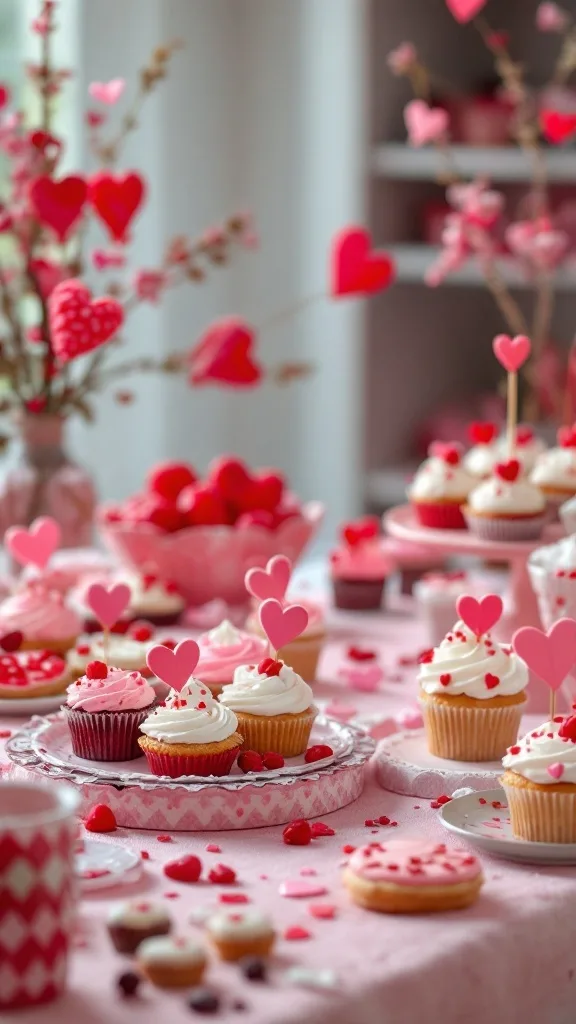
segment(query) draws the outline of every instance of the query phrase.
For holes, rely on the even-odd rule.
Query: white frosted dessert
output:
[[[521,475],[521,466],[517,459],[512,459],[507,462],[497,464],[493,475],[473,489],[463,510],[469,529],[483,539],[490,541],[530,540],[539,537],[546,520],[546,501],[539,488]]]
[[[506,794],[513,832],[519,838],[534,842],[557,843],[576,843],[576,714],[567,715],[559,715],[532,730],[509,747],[502,761],[504,769],[500,782]]]
[[[530,479],[533,484],[539,487],[548,500],[555,504],[562,503],[576,494],[576,431],[572,428],[561,428],[558,432],[559,445],[550,449],[539,456],[530,475]]]
[[[487,422],[473,422],[468,429],[469,436],[473,444],[465,456],[463,463],[465,469],[476,478],[483,479],[489,475],[500,458],[500,454],[498,446],[497,427],[495,423]]]
[[[530,554],[527,561],[530,582],[537,598],[541,618],[546,630],[561,617],[574,617],[576,613],[576,536],[572,535],[554,544],[539,547]]]
[[[514,772],[530,782],[540,786],[552,786],[560,782],[576,784],[576,716],[558,715],[551,721],[545,722],[518,740],[516,744],[509,748],[502,761],[503,767]]]
[[[141,732],[146,736],[166,744],[204,745],[218,743],[233,737],[237,730],[238,722],[233,710],[213,698],[208,688],[199,680],[193,677],[179,691],[171,690],[165,701],[157,705],[140,727]]]
[[[475,477],[461,464],[461,448],[456,445],[432,445],[430,449],[431,455],[418,469],[407,491],[410,500],[416,502],[429,502],[444,501],[458,503],[464,501],[476,483]]]
[[[529,674],[526,664],[507,646],[499,644],[488,634],[477,638],[462,621],[458,621],[450,632],[419,666],[418,678],[421,691],[427,695],[463,696],[483,701],[520,694],[527,688]]]
[[[154,936],[165,935],[171,931],[172,925],[171,917],[164,906],[157,902],[143,899],[133,900],[115,905],[109,913],[107,920],[108,932],[111,940],[117,952],[130,954],[135,952],[139,945],[144,941]]]
[[[237,668],[234,674],[233,683],[224,687],[219,699],[221,703],[237,712],[266,717],[287,714],[297,714],[308,710],[313,704],[313,693],[311,688],[291,667],[275,661],[274,666],[280,666],[277,672],[266,671],[265,662],[257,666],[244,665]]]
[[[525,425],[518,425],[516,433],[513,456],[520,462],[523,474],[529,475],[540,457],[547,449],[545,442],[535,434],[531,428]],[[508,457],[509,451],[508,441],[505,435],[498,439],[497,446],[499,461]]]
[[[124,634],[110,634],[105,641],[103,634],[88,634],[79,638],[75,646],[68,652],[67,659],[71,673],[77,675],[83,675],[89,662],[96,660],[105,662],[127,671],[138,671],[147,676],[152,675],[146,664],[146,658],[148,651],[152,645],[151,639],[144,641],[139,641]]]

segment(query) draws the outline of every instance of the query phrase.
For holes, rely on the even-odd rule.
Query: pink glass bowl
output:
[[[317,501],[303,506],[302,515],[287,520],[274,532],[256,525],[240,529],[228,526],[200,526],[166,534],[153,525],[110,522],[105,521],[105,508],[99,511],[97,522],[100,535],[108,548],[123,564],[138,571],[152,568],[161,577],[177,584],[182,594],[191,605],[201,605],[218,598],[232,605],[242,605],[248,600],[243,578],[249,568],[265,565],[269,558],[277,554],[284,554],[295,563],[321,525],[325,508]]]

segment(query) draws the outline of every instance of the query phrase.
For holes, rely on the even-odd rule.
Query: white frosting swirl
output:
[[[156,936],[144,940],[139,946],[137,952],[138,961],[144,965],[155,965],[171,967],[178,967],[205,963],[206,954],[202,945],[196,940],[182,936]]]
[[[238,723],[236,716],[232,710],[214,700],[207,686],[192,676],[179,692],[172,689],[165,701],[158,705],[140,726],[141,732],[154,739],[168,743],[197,744],[220,742],[230,737],[237,731]]]
[[[528,683],[528,667],[510,648],[501,646],[487,634],[478,639],[460,620],[438,647],[434,649],[432,659],[420,665],[418,677],[421,689],[427,694],[462,695],[481,700],[517,694],[524,690]]]
[[[309,709],[313,703],[313,694],[310,686],[291,668],[284,663],[278,675],[267,675],[258,671],[258,667],[243,665],[235,670],[233,683],[224,687],[219,698],[220,702],[240,712],[268,717],[281,714],[297,714]]]
[[[236,645],[243,640],[243,635],[228,619],[224,619],[218,626],[209,631],[207,635],[209,640],[212,645],[223,647],[231,647]]]
[[[255,909],[249,908],[243,908],[238,911],[221,911],[208,918],[206,925],[208,931],[215,939],[247,939],[266,936],[274,933],[273,923],[269,916]]]
[[[110,634],[105,645],[103,634],[91,634],[79,638],[74,648],[68,652],[67,661],[72,672],[80,674],[84,672],[88,663],[94,660],[99,660],[129,671],[144,669],[147,675],[146,658],[148,650],[156,641],[152,640],[141,642],[121,634]]]
[[[476,478],[483,478],[489,476],[501,458],[496,443],[478,444],[471,448],[464,457],[463,464],[465,469]]]
[[[541,487],[547,487],[573,493],[576,492],[576,447],[554,447],[540,455],[530,476],[531,483]]]
[[[461,465],[453,465],[438,457],[432,456],[426,460],[418,470],[408,490],[408,494],[411,499],[417,501],[437,500],[441,499],[458,500],[464,500],[476,483],[476,479]]]
[[[521,478],[511,482],[495,476],[483,482],[472,491],[468,499],[468,506],[474,512],[494,512],[507,515],[537,514],[545,511],[546,504],[545,499],[540,490],[527,480]]]
[[[574,735],[574,739],[560,737],[559,732],[571,716],[557,716],[558,720],[544,723],[534,730],[518,740],[517,744],[509,749],[502,762],[505,769],[510,769],[529,781],[539,785],[552,785],[560,783],[576,783],[576,730],[567,729],[570,735]],[[562,765],[562,771],[556,770],[558,765]],[[552,767],[552,774],[547,770]]]
[[[178,592],[169,588],[161,580],[147,581],[145,577],[134,576],[118,577],[118,582],[125,582],[129,587],[131,592],[130,607],[131,611],[145,618],[148,615],[177,615],[185,608],[185,601]]]
[[[514,448],[513,457],[519,461],[521,465],[523,473],[529,474],[532,470],[537,460],[546,450],[546,445],[543,440],[535,436],[531,440],[524,443],[517,443]],[[497,443],[498,461],[508,458],[509,451],[507,437],[503,436],[498,439]]]
[[[563,570],[568,572],[576,570],[576,533],[561,540],[556,543],[551,545],[547,545],[537,548],[530,557],[530,562],[542,568],[553,571],[556,570]]]

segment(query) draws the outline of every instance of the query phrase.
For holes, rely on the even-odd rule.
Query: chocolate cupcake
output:
[[[172,926],[171,918],[164,907],[157,903],[146,901],[129,901],[121,904],[113,908],[108,917],[107,925],[109,935],[113,945],[117,952],[130,955],[134,954],[141,942],[149,938],[170,933]]]

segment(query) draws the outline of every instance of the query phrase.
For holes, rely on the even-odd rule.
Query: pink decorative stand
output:
[[[496,787],[502,772],[501,762],[457,762],[436,757],[428,751],[424,730],[411,730],[385,738],[379,745],[374,760],[377,780],[384,789],[400,794],[434,800],[441,794],[451,795],[458,789],[467,788],[479,791]]]

